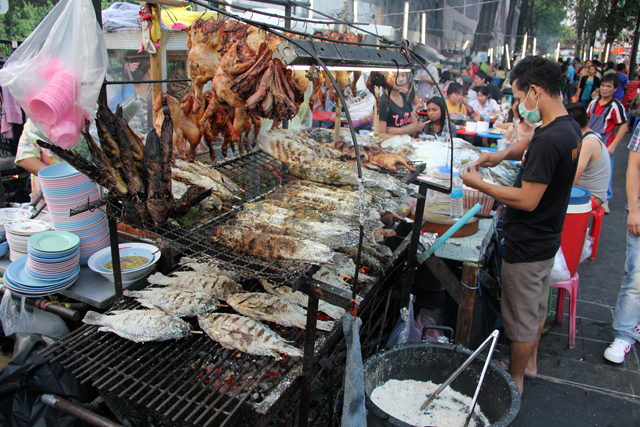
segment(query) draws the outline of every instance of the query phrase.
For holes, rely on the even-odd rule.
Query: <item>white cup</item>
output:
[[[467,132],[476,132],[477,127],[477,123],[472,121],[467,121],[465,125],[465,128]]]
[[[476,132],[479,133],[487,132],[489,128],[489,122],[483,121],[476,123]]]
[[[497,150],[500,151],[501,151],[507,148],[507,143],[505,139],[502,138],[497,140]]]

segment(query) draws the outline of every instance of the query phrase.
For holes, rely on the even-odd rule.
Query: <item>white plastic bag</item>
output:
[[[84,128],[84,120],[95,118],[96,103],[106,72],[108,60],[105,42],[102,31],[97,23],[93,6],[91,0],[61,0],[49,13],[30,35],[10,57],[0,72],[0,86],[7,86],[13,96],[36,125],[53,143],[65,148],[70,148],[80,140],[79,130]]]
[[[410,295],[410,301],[408,307],[402,308],[400,318],[395,328],[391,333],[387,343],[387,348],[400,344],[411,342],[416,342],[421,340],[422,331],[416,327],[416,324],[414,315],[413,304],[415,297],[414,295]]]
[[[61,338],[70,332],[64,321],[58,316],[33,307],[31,307],[32,312],[25,305],[25,300],[23,297],[20,305],[13,301],[10,291],[5,290],[0,307],[0,320],[5,336],[9,336],[15,333],[35,333],[55,338]]]
[[[567,280],[571,278],[571,276],[566,263],[564,255],[560,247],[557,253],[556,252],[554,263],[551,274],[550,279],[550,283],[556,283]]]

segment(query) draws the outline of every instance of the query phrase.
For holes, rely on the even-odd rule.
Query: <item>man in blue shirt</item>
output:
[[[575,90],[574,84],[575,70],[573,63],[573,61],[570,61],[566,72],[566,76],[568,85],[568,97],[569,101],[571,100],[574,94]]]
[[[614,97],[618,100],[621,101],[624,96],[626,88],[629,84],[629,80],[625,73],[624,75],[625,67],[625,63],[617,64],[616,69],[618,75],[620,79],[620,84],[614,93]]]

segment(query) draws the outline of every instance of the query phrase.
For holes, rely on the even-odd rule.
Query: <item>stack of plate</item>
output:
[[[79,237],[72,233],[60,231],[46,231],[35,235],[29,238],[28,245],[28,255],[25,267],[25,273],[31,278],[47,281],[62,281],[78,274],[80,253],[79,245],[80,241]]]
[[[10,249],[10,260],[14,261],[27,255],[28,250],[28,241],[31,236],[42,232],[50,230],[51,226],[49,223],[37,220],[28,220],[24,221],[17,221],[5,223],[6,238]]]
[[[71,286],[77,279],[80,270],[80,266],[76,264],[76,268],[72,273],[63,278],[46,280],[36,279],[28,275],[25,269],[27,258],[23,257],[11,263],[5,272],[3,277],[4,285],[17,295],[28,297],[42,297],[59,292]]]
[[[42,169],[39,173],[40,182],[51,218],[55,229],[70,232],[77,235],[80,239],[80,264],[85,266],[89,256],[109,245],[109,233],[105,213],[101,210],[88,211],[72,216],[68,215],[71,209],[100,198],[98,186],[67,163],[59,163]]]

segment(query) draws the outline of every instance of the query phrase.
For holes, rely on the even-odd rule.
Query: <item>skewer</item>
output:
[[[229,306],[230,305],[224,304],[222,304],[218,303],[217,306],[222,307],[228,308]]]
[[[203,332],[198,330],[199,331],[190,331],[192,335],[193,334],[203,334]]]
[[[242,198],[238,196],[234,195],[233,197],[239,200],[243,199]]]

